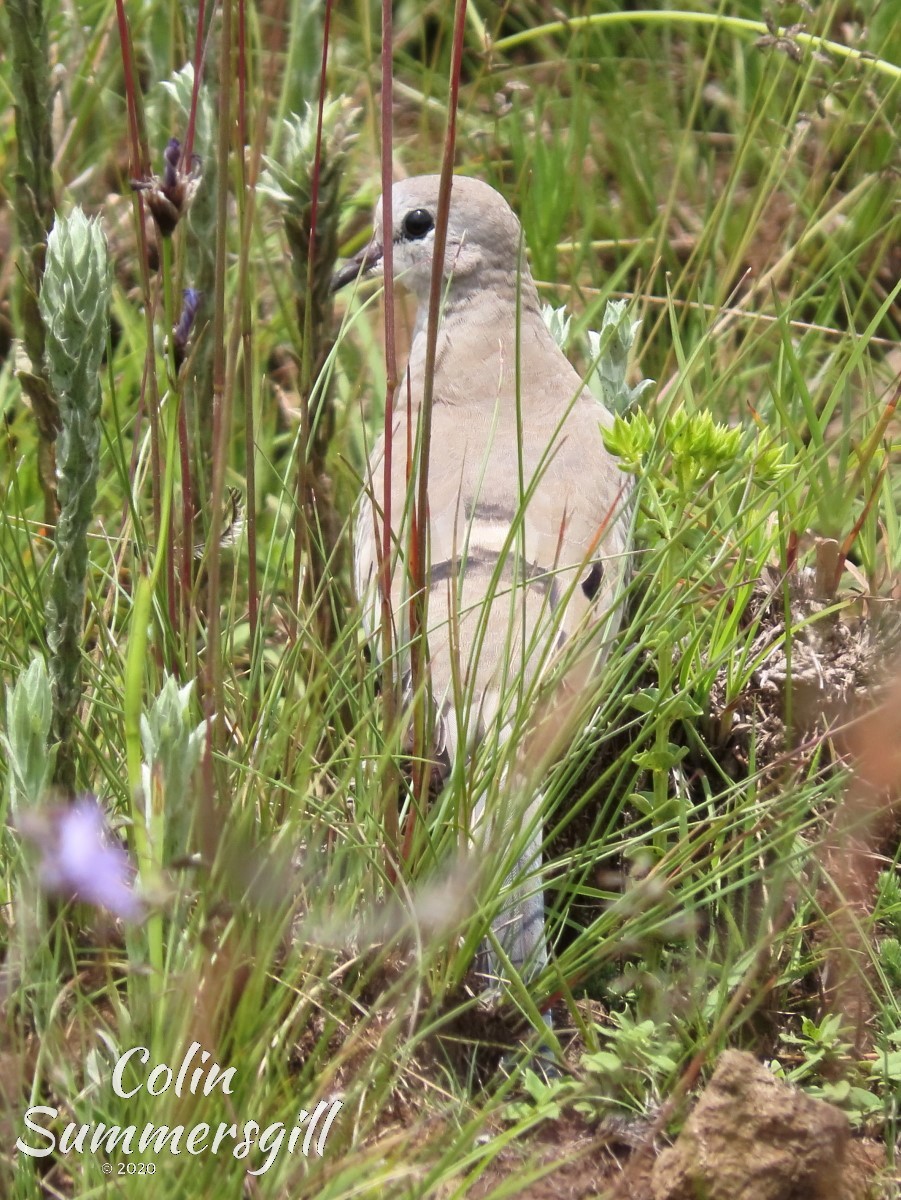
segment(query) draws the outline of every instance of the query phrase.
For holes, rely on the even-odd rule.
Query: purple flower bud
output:
[[[176,188],[178,181],[178,168],[181,156],[181,145],[178,139],[173,137],[169,141],[164,152],[165,165],[162,180],[162,191],[169,192]]]
[[[132,187],[146,193],[148,206],[162,237],[171,236],[179,220],[189,208],[199,186],[201,178],[201,164],[198,156],[192,156],[189,173],[180,168],[181,145],[178,139],[171,137],[164,152],[164,167],[162,175],[153,175],[147,179],[131,181]]]
[[[175,343],[175,358],[178,358],[180,352],[184,359],[188,339],[191,335],[191,331],[200,306],[203,299],[203,292],[198,288],[185,288],[181,308],[181,316],[173,331],[173,336]]]

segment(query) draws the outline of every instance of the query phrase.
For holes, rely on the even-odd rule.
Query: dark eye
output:
[[[402,222],[402,232],[406,238],[417,240],[427,235],[434,227],[434,221],[430,213],[421,207],[407,213]]]

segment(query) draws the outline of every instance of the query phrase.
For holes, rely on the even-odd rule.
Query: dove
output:
[[[456,174],[452,180],[434,370],[424,582],[428,592],[426,629],[436,757],[450,770],[462,754],[467,765],[486,738],[502,746],[539,682],[571,641],[584,638],[594,653],[592,671],[602,663],[618,623],[630,544],[629,480],[604,444],[602,432],[613,420],[562,352],[546,325],[525,253],[521,224],[503,197],[485,182]],[[410,700],[410,514],[416,491],[406,476],[408,446],[416,447],[425,378],[429,297],[438,215],[439,175],[424,175],[393,184],[391,229],[384,228],[382,200],[376,205],[372,240],[333,277],[333,291],[356,279],[384,278],[384,245],[389,236],[393,245],[393,276],[418,302],[408,363],[393,401],[390,598],[399,667]],[[470,833],[475,843],[480,826],[507,840],[528,826],[529,843],[509,877],[493,932],[514,969],[532,979],[547,963],[541,866],[540,793],[492,814],[487,790],[475,805]],[[374,446],[356,520],[354,578],[366,632],[377,657],[380,646],[379,554],[386,451],[382,439]],[[498,981],[501,971],[489,950],[488,976]],[[512,773],[501,787],[516,788]]]

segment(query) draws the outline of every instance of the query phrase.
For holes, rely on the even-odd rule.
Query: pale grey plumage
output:
[[[628,551],[627,480],[604,445],[600,429],[612,418],[588,391],[546,327],[523,249],[520,223],[502,197],[484,182],[457,176],[453,182],[447,237],[444,301],[437,340],[429,472],[429,574],[428,637],[432,689],[449,760],[494,729],[502,740],[518,697],[581,626],[593,626],[599,660],[614,630]],[[392,604],[400,653],[408,641],[409,574],[404,564],[409,538],[409,487],[404,468],[409,434],[415,446],[425,367],[428,300],[440,177],[422,176],[396,184],[392,192],[394,274],[419,300],[407,378],[403,376],[395,401],[391,525],[397,556],[392,572]],[[379,625],[376,540],[383,495],[383,446],[381,440],[370,457],[371,485],[363,492],[356,529],[355,578],[369,633]],[[521,886],[495,929],[515,966],[537,968],[545,961],[540,883]],[[384,233],[381,200],[376,209],[372,243],[336,277],[336,287],[360,273],[380,275]],[[540,824],[517,874],[538,873],[541,843]],[[407,390],[412,402],[413,429],[408,431]]]

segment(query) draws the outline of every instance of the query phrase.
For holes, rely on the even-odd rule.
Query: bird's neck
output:
[[[512,366],[519,345],[524,338],[543,340],[551,337],[545,325],[536,288],[527,267],[520,276],[518,289],[507,273],[494,280],[481,271],[476,285],[465,279],[454,279],[443,293],[439,319],[436,349],[436,378],[452,363],[455,374],[495,375],[497,361],[502,359]],[[420,296],[409,360],[411,377],[420,379],[425,372],[429,307],[428,299]],[[451,345],[455,352],[448,356]]]
[[[470,319],[471,315],[485,309],[496,313],[494,320],[508,324],[516,321],[518,311],[524,320],[533,315],[540,317],[540,305],[536,288],[527,264],[523,263],[517,274],[483,263],[477,273],[444,279],[441,296],[441,317],[449,322]],[[428,320],[429,295],[419,293],[415,334],[425,328]]]

